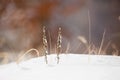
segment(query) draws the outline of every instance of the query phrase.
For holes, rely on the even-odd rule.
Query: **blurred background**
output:
[[[62,27],[62,53],[68,53],[87,54],[88,52],[88,48],[90,44],[90,49],[92,54],[99,54],[97,53],[108,55],[117,55],[117,57],[120,53],[120,0],[0,0],[0,59],[1,63],[7,63],[13,61],[14,61],[19,58],[19,55],[24,54],[24,52],[32,48],[35,48],[39,50],[41,56],[42,54],[43,56],[44,52],[42,38],[43,35],[42,30],[43,26],[46,26],[47,32],[47,37],[49,44],[48,43],[49,49],[49,54],[54,53],[55,53],[58,33],[58,27]],[[35,56],[34,52],[31,56]],[[100,49],[101,46],[101,51]]]

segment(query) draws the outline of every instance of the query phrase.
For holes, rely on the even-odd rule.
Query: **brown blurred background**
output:
[[[79,37],[84,37],[89,43],[89,32],[90,34],[91,32],[91,38],[90,43],[94,45],[97,49],[99,49],[103,35],[103,32],[106,31],[104,42],[102,49],[106,48],[105,55],[106,54],[114,54],[114,53],[118,55],[120,52],[120,4],[120,0],[0,0],[0,53],[2,56],[6,56],[7,54],[7,58],[11,60],[16,60],[11,56],[17,57],[23,50],[23,52],[31,48],[35,48],[38,49],[41,54],[43,54],[42,43],[42,25],[45,25],[47,28],[47,33],[50,50],[51,53],[55,53],[55,48],[58,30],[58,27],[62,27],[63,42],[62,45],[62,52],[65,52],[69,44],[69,48],[68,52],[79,53],[84,53],[86,49],[85,50],[85,45],[82,44],[78,38]],[[89,31],[89,25],[91,28],[90,32]],[[89,24],[89,18],[90,20],[90,25]],[[89,17],[88,14],[88,10],[89,12]],[[108,46],[106,49],[107,44]]]

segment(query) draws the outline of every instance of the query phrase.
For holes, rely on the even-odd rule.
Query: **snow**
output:
[[[10,64],[2,65],[0,67],[0,80],[120,80],[120,57],[116,56],[94,55],[89,55],[71,54],[61,54],[60,57],[60,62],[58,65],[57,62],[56,55],[54,54],[50,55],[48,57],[49,64],[45,64],[45,62],[44,57],[34,58],[27,61],[25,61],[21,62],[18,66],[15,62]]]

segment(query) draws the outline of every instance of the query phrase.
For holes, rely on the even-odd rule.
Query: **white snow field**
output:
[[[60,57],[60,62],[59,64],[55,64],[57,63],[56,59],[56,55],[54,54],[50,55],[48,57],[49,64],[45,64],[45,62],[44,57],[34,58],[27,61],[25,61],[21,62],[18,66],[15,62],[10,64],[2,65],[0,67],[0,80],[120,80],[120,58],[119,56],[115,56],[95,55],[89,55],[71,54],[61,54]]]

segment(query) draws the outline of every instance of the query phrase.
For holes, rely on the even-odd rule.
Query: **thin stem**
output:
[[[66,55],[69,51],[70,47],[70,43],[68,41],[67,47],[65,51]]]
[[[45,61],[47,65],[48,63],[47,57],[48,53],[48,42],[46,36],[46,29],[44,25],[43,30],[43,46],[45,51],[44,55],[45,57]]]
[[[105,29],[103,35],[102,40],[100,46],[98,53],[98,55],[101,54],[102,49],[105,38],[105,34],[106,32]]]
[[[89,40],[88,44],[89,46],[88,51],[90,55],[90,50],[91,38],[91,20],[90,15],[90,11],[88,9],[88,20],[89,26],[88,24],[89,30]]]
[[[61,49],[62,45],[61,47],[62,41],[62,37],[61,33],[61,29],[60,27],[58,33],[57,46],[57,64],[59,64],[59,58],[60,60],[59,55],[61,53]]]

